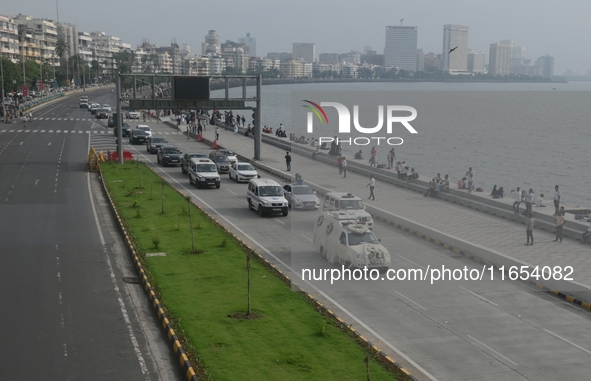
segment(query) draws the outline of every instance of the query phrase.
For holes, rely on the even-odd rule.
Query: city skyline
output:
[[[384,27],[397,24],[400,19],[405,18],[404,25],[417,26],[419,30],[417,47],[426,52],[442,53],[442,28],[445,23],[470,26],[469,49],[488,53],[490,44],[506,39],[513,39],[518,46],[526,47],[526,57],[534,60],[541,56],[550,55],[556,58],[555,73],[560,75],[569,69],[582,74],[591,69],[589,53],[577,49],[567,43],[572,40],[570,36],[580,35],[586,26],[580,12],[570,13],[572,20],[558,30],[546,27],[557,13],[544,12],[544,2],[539,2],[536,9],[515,7],[511,2],[511,12],[503,11],[502,1],[496,9],[485,9],[478,7],[461,7],[462,1],[448,1],[445,5],[429,1],[423,1],[416,4],[374,2],[376,10],[363,17],[362,13],[335,11],[330,7],[337,3],[331,2],[313,5],[318,11],[331,9],[332,14],[341,21],[333,25],[321,16],[322,12],[307,12],[306,1],[293,9],[283,9],[278,5],[263,1],[245,4],[231,1],[222,1],[219,9],[234,9],[229,12],[221,12],[219,17],[202,17],[193,22],[191,18],[175,20],[179,16],[166,16],[166,12],[156,12],[148,5],[139,9],[106,0],[105,7],[89,13],[64,0],[59,5],[61,22],[76,24],[81,31],[103,31],[110,35],[116,36],[136,47],[145,38],[160,46],[168,46],[175,39],[180,44],[188,44],[195,52],[199,51],[204,36],[211,29],[216,30],[222,41],[231,40],[237,41],[248,33],[257,38],[257,56],[264,56],[269,52],[291,51],[291,43],[304,41],[315,43],[317,53],[363,51],[363,46],[370,45],[379,52],[383,50],[385,43]],[[32,0],[25,0],[18,3],[4,5],[0,13],[13,17],[19,14],[28,14],[33,17],[57,20],[56,4]],[[169,6],[172,10],[192,6],[188,2],[177,0],[171,2]],[[378,12],[377,9],[391,9],[397,12]],[[583,4],[577,8],[591,8],[591,5]],[[263,11],[254,11],[258,6],[263,6]],[[558,9],[558,14],[569,11]],[[304,20],[306,29],[299,25]],[[289,17],[284,17],[285,12],[289,12]],[[425,13],[425,8],[432,10]]]

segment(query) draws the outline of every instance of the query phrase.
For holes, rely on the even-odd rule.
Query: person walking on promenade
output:
[[[554,202],[555,210],[555,214],[556,216],[559,212],[559,208],[561,193],[559,189],[559,185],[555,185]]]
[[[517,187],[516,191],[513,194],[515,201],[513,204],[513,209],[515,213],[513,214],[519,214],[519,206],[521,202],[521,191],[520,187]]]
[[[473,173],[472,167],[469,167],[469,171],[466,173],[468,184],[468,192],[471,192],[473,189],[474,171]]]
[[[219,132],[219,127],[216,127],[215,134],[215,140],[217,141],[219,140],[220,130]]]
[[[241,117],[242,125],[243,128],[245,125],[246,119],[244,115]]]
[[[372,175],[369,182],[366,187],[369,187],[370,191],[370,197],[369,195],[368,199],[371,199],[375,201],[374,189],[375,187],[375,179],[373,175]]]
[[[337,162],[339,170],[339,175],[341,175],[343,171],[343,157],[341,156],[339,156],[337,160]]]
[[[347,162],[345,157],[342,158],[343,174],[343,178],[346,178]]]
[[[291,156],[287,150],[285,157],[286,164],[287,170],[287,171],[291,171]]]
[[[29,122],[32,122],[33,118],[33,116],[32,112],[29,112],[28,115]]]
[[[591,234],[591,224],[586,231],[582,233],[582,242],[579,244],[585,244],[587,240]]]
[[[389,157],[388,168],[390,169],[394,167],[395,153],[394,148],[391,148],[390,152],[389,150]]]
[[[566,220],[563,212],[557,212],[557,214],[555,217],[556,237],[554,241],[555,242],[559,241],[560,243],[562,242],[563,234],[563,225],[565,224]]]
[[[533,230],[535,223],[535,219],[530,212],[526,216],[528,219],[526,230],[527,239],[527,243],[524,245],[533,245],[534,240],[533,239]],[[531,238],[531,242],[530,244],[530,240]]]
[[[534,193],[533,189],[530,188],[528,192],[525,197],[525,200],[526,210],[524,213],[526,216],[530,214],[532,214],[533,194]]]

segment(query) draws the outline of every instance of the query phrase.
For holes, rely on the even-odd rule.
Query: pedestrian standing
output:
[[[582,233],[582,240],[581,244],[585,244],[587,240],[591,234],[591,224],[586,231]]]
[[[200,135],[201,135],[203,131],[202,124],[201,126],[200,122],[198,122],[197,127],[197,134]]]
[[[238,132],[238,126],[236,123],[234,126],[234,134],[237,134]]]
[[[524,245],[533,245],[534,240],[533,239],[533,229],[535,224],[535,220],[532,215],[533,214],[529,213],[525,215],[528,217],[527,228],[526,226],[527,243]]]
[[[521,202],[521,192],[520,187],[517,187],[516,191],[513,194],[515,200],[513,204],[513,209],[515,213],[513,214],[518,214],[519,212],[519,206]]]
[[[343,171],[343,157],[339,155],[337,162],[339,170],[339,175],[341,175]]]
[[[555,214],[556,216],[559,212],[559,208],[561,193],[559,189],[559,185],[555,185],[554,202],[555,210]]]
[[[29,112],[28,117],[30,122],[32,122],[33,118],[33,116],[32,112]]]
[[[346,178],[347,162],[345,157],[344,156],[342,161],[343,173],[343,178]]]
[[[374,147],[373,146],[370,152],[370,157],[369,164],[370,162],[370,167],[375,167],[376,165],[376,159],[377,151]]]
[[[394,166],[395,154],[394,148],[391,148],[390,153],[389,151],[390,157],[388,167],[391,168],[395,167]]]
[[[369,184],[365,187],[369,187],[370,191],[370,195],[369,195],[368,199],[371,199],[375,201],[374,191],[375,185],[375,179],[373,175],[372,175],[370,179]]]
[[[215,136],[215,140],[217,141],[219,140],[220,130],[219,132],[219,127],[216,127]]]
[[[466,175],[467,175],[468,185],[468,192],[471,192],[473,189],[474,171],[473,173],[472,167],[469,167],[469,170]]]
[[[291,156],[287,150],[285,157],[286,164],[287,170],[287,171],[291,171]]]
[[[565,224],[566,220],[564,216],[564,212],[557,212],[557,214],[555,217],[556,237],[554,241],[555,242],[559,241],[560,243],[562,242],[563,234],[563,225]]]
[[[241,119],[242,123],[242,127],[246,126],[245,125],[246,119],[244,115],[243,115]]]
[[[532,214],[533,194],[534,192],[532,188],[531,187],[525,197],[525,200],[526,210],[524,214],[524,215],[528,216],[526,215]]]
[[[186,130],[187,136],[187,140],[190,140],[190,127],[191,126],[187,125]]]

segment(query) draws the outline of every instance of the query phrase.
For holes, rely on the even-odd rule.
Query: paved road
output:
[[[34,112],[35,119],[25,131],[20,123],[0,126],[0,296],[3,303],[0,314],[0,380],[44,379],[51,380],[181,380],[176,365],[140,286],[123,282],[122,277],[136,275],[109,212],[95,176],[88,176],[85,160],[88,154],[89,138],[96,131],[106,130],[102,122],[95,122],[87,111],[78,108],[78,98],[72,95]],[[88,96],[106,104],[112,93],[104,91],[88,92]]]
[[[458,380],[520,380],[587,379],[591,351],[586,343],[591,339],[589,313],[583,309],[541,292],[525,284],[498,280],[498,272],[494,281],[487,273],[482,281],[445,281],[434,286],[421,281],[365,281],[340,283],[332,286],[326,282],[299,283],[388,353],[409,368],[419,379]],[[282,262],[294,268],[338,268],[323,261],[311,244],[312,230],[318,212],[292,212],[287,218],[273,217],[261,218],[247,208],[245,184],[236,184],[223,175],[221,189],[195,189],[178,168],[164,168],[153,164],[158,172],[182,191],[191,194],[200,205],[213,214],[218,214],[221,221],[275,263]],[[393,255],[393,264],[396,268],[411,269],[434,267],[481,269],[482,265],[376,222],[374,231]],[[209,153],[211,149],[186,137],[163,125],[151,124],[156,135],[168,136],[169,142],[177,144],[183,152],[196,151]],[[268,164],[283,169],[282,152],[264,145]],[[133,149],[140,160],[155,163],[155,156],[146,154],[144,146],[130,146],[126,143],[126,149]],[[458,213],[465,208],[455,205],[446,205],[450,213]],[[221,140],[228,143],[230,134],[224,134]],[[352,182],[364,181],[351,174]],[[251,151],[243,153],[250,156]]]

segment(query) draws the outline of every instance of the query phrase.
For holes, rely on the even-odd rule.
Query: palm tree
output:
[[[61,38],[56,42],[55,53],[60,59],[60,68],[62,65],[62,60],[64,55],[66,55],[66,73],[67,71],[66,78],[68,82],[69,80],[68,59],[68,55],[65,54],[70,51],[69,43],[66,42]]]

